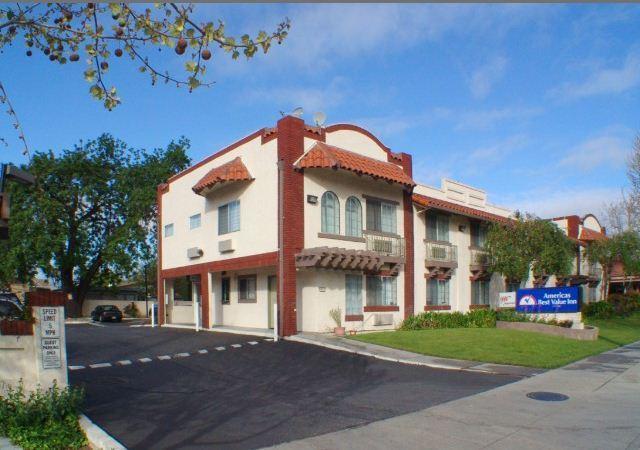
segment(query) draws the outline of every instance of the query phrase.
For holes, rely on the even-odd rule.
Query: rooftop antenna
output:
[[[316,112],[313,117],[314,122],[316,126],[321,127],[323,127],[326,121],[326,114],[322,112]]]
[[[292,111],[290,115],[294,117],[300,118],[303,114],[304,112],[302,107],[297,107]]]

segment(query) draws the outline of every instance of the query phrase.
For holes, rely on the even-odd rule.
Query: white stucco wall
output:
[[[268,294],[268,276],[276,274],[276,267],[228,272],[223,276],[229,277],[231,286],[230,303],[223,305],[221,301],[221,281],[222,273],[210,273],[210,323],[214,326],[218,325],[263,328],[268,328],[268,315],[269,311]],[[238,275],[257,275],[256,286],[256,303],[238,303]]]
[[[166,269],[219,260],[276,251],[277,245],[277,144],[275,139],[262,146],[260,136],[215,159],[170,183],[170,190],[162,196],[162,268]],[[214,191],[205,198],[192,192],[192,187],[212,169],[232,160],[239,156],[254,179],[254,181],[234,183]],[[218,236],[218,207],[234,200],[240,200],[240,231]],[[235,250],[231,252],[219,253],[218,242],[228,239],[233,240]],[[200,247],[203,251],[203,256],[196,259],[188,259],[186,250],[191,247]],[[201,213],[201,226],[193,230],[189,230],[189,217]],[[164,237],[164,225],[174,223],[174,235],[169,237]]]
[[[340,148],[383,161],[387,162],[387,152],[379,146],[376,142],[366,135],[356,131],[348,130],[340,130],[329,133],[326,133],[326,143]],[[305,144],[305,150],[307,148]]]

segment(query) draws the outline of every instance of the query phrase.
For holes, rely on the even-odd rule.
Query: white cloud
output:
[[[637,52],[630,52],[621,66],[614,68],[599,68],[589,75],[585,81],[577,83],[567,83],[549,92],[549,96],[556,96],[563,99],[576,99],[605,94],[618,94],[634,88],[640,85],[640,54]]]
[[[455,127],[456,130],[477,130],[488,129],[500,122],[517,120],[530,118],[539,115],[543,112],[543,108],[520,108],[504,107],[506,108],[465,112],[460,114],[459,120]]]
[[[485,64],[478,68],[473,72],[469,81],[469,87],[473,96],[478,99],[485,98],[491,91],[495,83],[497,83],[503,76],[507,67],[508,60],[504,57],[498,56],[493,58]]]
[[[340,77],[334,77],[327,85],[321,86],[279,87],[247,90],[243,95],[243,98],[248,101],[255,101],[273,104],[273,108],[289,112],[294,108],[300,106],[304,109],[308,116],[316,111],[327,111],[331,108],[341,104],[345,98],[349,96],[349,90],[346,81]]]
[[[629,141],[618,136],[604,135],[589,139],[570,149],[566,156],[559,163],[559,167],[569,167],[576,168],[583,172],[588,172],[603,165],[614,166],[623,166],[629,149]]]
[[[619,198],[620,192],[619,188],[578,188],[574,189],[566,188],[551,190],[546,188],[519,193],[506,199],[499,199],[499,203],[519,211],[533,213],[543,218],[548,218],[576,214],[581,216],[591,212],[597,216],[602,215],[603,205]]]

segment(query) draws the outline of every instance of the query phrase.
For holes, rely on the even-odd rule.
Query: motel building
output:
[[[521,280],[506,280],[500,274],[491,274],[483,246],[489,222],[507,223],[512,211],[490,204],[484,191],[450,180],[443,180],[440,188],[419,185],[413,180],[411,155],[394,152],[368,131],[353,125],[310,126],[297,117],[285,116],[272,128],[263,128],[170,178],[167,183],[158,187],[159,235],[159,320],[161,324],[209,329],[267,332],[275,326],[282,337],[302,332],[330,332],[335,326],[329,311],[340,308],[344,328],[356,331],[394,329],[405,318],[423,311],[466,311],[497,306],[498,293],[528,286],[582,285],[588,290],[588,299],[598,299],[599,268],[586,265],[584,253],[588,243],[605,235],[595,216],[574,216],[552,219],[576,244],[575,274],[570,277]]]

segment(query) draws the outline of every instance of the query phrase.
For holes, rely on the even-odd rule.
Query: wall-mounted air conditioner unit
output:
[[[374,326],[380,326],[393,325],[393,315],[391,314],[375,314],[374,317]]]
[[[197,247],[193,247],[188,249],[187,250],[187,255],[189,259],[193,259],[200,258],[203,254],[203,250]]]
[[[226,239],[228,240],[220,241],[219,244],[219,252],[222,253],[231,252],[235,250],[233,239]]]

